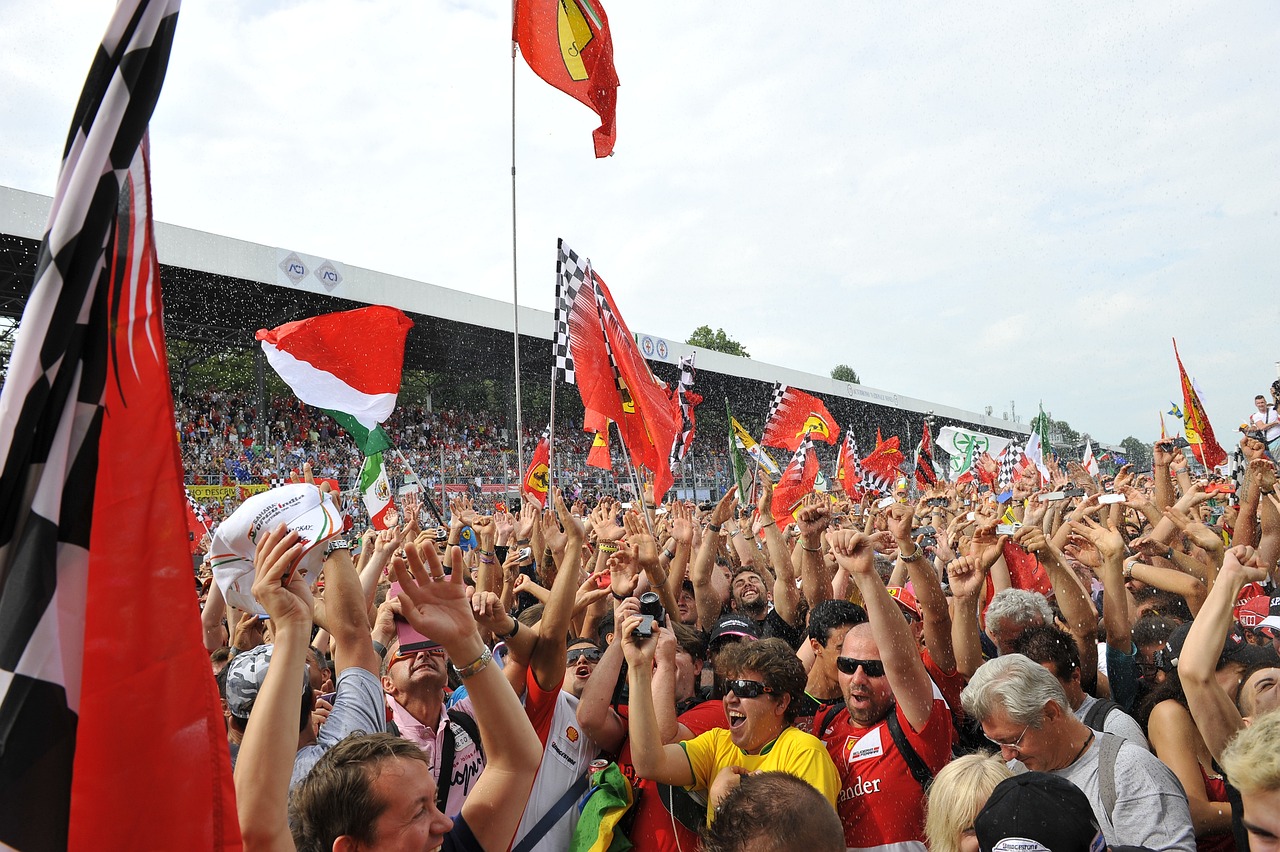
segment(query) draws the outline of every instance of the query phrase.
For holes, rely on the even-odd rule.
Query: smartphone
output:
[[[1050,492],[1041,494],[1039,498],[1041,502],[1054,502],[1063,500],[1067,497],[1063,492],[1058,491],[1056,492]]]
[[[931,525],[917,528],[914,532],[915,535],[930,536],[936,536],[936,528]]]
[[[1191,446],[1185,437],[1181,436],[1176,437],[1168,440],[1168,444],[1172,447],[1181,448],[1188,448]]]
[[[1013,523],[1015,524],[998,524],[996,527],[996,535],[1013,535],[1021,528],[1021,524]]]
[[[931,498],[926,501],[926,505],[932,507],[944,507],[948,505],[948,498],[944,497],[940,497],[938,498]]]
[[[882,509],[891,506],[897,501],[891,496],[890,497],[886,497],[877,502],[876,507]]]
[[[967,513],[966,518],[967,521],[974,521],[976,518],[976,514],[973,510]]]
[[[1099,496],[1098,502],[1101,504],[1110,504],[1125,503],[1125,494],[1107,493]]]

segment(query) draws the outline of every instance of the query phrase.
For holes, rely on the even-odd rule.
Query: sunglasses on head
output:
[[[593,663],[598,663],[602,657],[602,653],[597,648],[580,648],[567,651],[566,665],[576,665],[580,659],[585,659],[586,662]]]
[[[854,675],[861,666],[869,678],[881,677],[885,675],[885,670],[883,662],[879,660],[865,660],[841,656],[836,659],[837,668],[841,672],[848,675]]]
[[[759,696],[763,693],[771,694],[775,691],[761,682],[743,679],[726,680],[725,688],[727,692],[732,692],[740,698],[754,698]]]

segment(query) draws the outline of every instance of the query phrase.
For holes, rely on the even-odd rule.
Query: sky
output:
[[[1280,8],[1271,2],[1079,4],[1075,3],[645,2],[606,0],[620,85],[615,156],[593,158],[594,112],[537,79],[520,58],[514,68],[518,302],[551,311],[556,238],[562,237],[607,280],[632,330],[683,340],[698,325],[722,327],[761,361],[825,375],[837,364],[850,364],[866,385],[970,410],[1033,416],[1038,406],[1105,442],[1159,436],[1159,413],[1181,399],[1171,337],[1200,388],[1213,426],[1226,446],[1280,367]],[[169,71],[151,129],[154,209],[160,221],[289,249],[510,302],[512,295],[512,71],[507,3],[368,0],[188,0],[181,13]],[[112,4],[87,0],[0,1],[0,185],[51,195],[71,114]]]

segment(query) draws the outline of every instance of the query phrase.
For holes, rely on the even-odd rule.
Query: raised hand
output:
[[[399,599],[403,616],[419,632],[439,642],[447,648],[471,636],[476,630],[476,624],[463,578],[464,572],[456,569],[448,578],[441,572],[422,573],[421,579],[411,572],[409,562],[398,556],[392,560],[393,573],[400,586]]]
[[[297,532],[289,530],[282,524],[260,537],[256,544],[255,555],[255,577],[251,593],[272,618],[274,631],[279,632],[289,626],[310,631],[312,619],[312,598],[306,579],[300,572],[293,570],[305,547]]]
[[[852,576],[875,573],[874,555],[876,548],[876,538],[851,530],[830,530],[827,534],[827,538],[838,565]]]
[[[976,558],[971,556],[957,558],[950,564],[947,570],[950,590],[955,598],[975,598],[979,596],[985,586],[987,572]]]
[[[831,518],[831,508],[830,501],[823,495],[811,492],[805,496],[795,516],[797,525],[802,535],[808,536],[822,533],[830,526]]]
[[[627,543],[634,550],[637,562],[641,570],[652,572],[656,570],[658,566],[657,544],[653,536],[648,530],[643,520],[636,513],[630,512],[624,516]]]
[[[997,524],[993,521],[980,524],[976,530],[970,546],[969,555],[976,557],[983,573],[989,571],[1002,554],[1004,546],[1010,537],[1006,535],[997,536],[995,532]]]
[[[618,505],[617,501],[610,498],[602,498],[590,515],[590,521],[595,531],[597,543],[616,542],[625,536],[625,528],[617,522]]]

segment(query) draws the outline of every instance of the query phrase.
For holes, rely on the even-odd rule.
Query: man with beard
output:
[[[814,730],[824,741],[842,779],[837,808],[843,824],[848,849],[924,850],[924,787],[949,760],[952,734],[951,716],[944,701],[936,696],[912,631],[898,605],[875,571],[874,553],[879,538],[848,530],[833,530],[827,535],[838,564],[850,574],[863,598],[869,622],[848,629],[836,665],[846,706],[826,710],[815,719]]]

